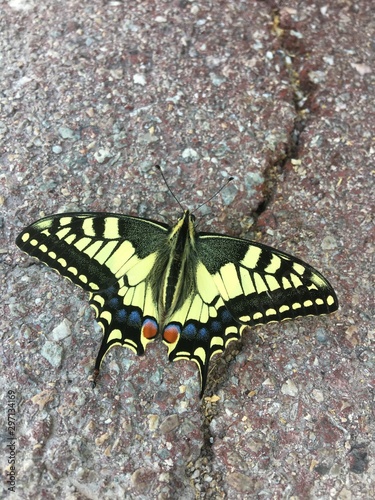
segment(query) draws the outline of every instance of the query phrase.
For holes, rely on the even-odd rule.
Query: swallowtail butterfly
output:
[[[310,315],[319,315],[334,312],[338,307],[337,297],[331,285],[319,272],[299,259],[265,245],[247,240],[214,233],[197,232],[194,217],[187,209],[174,226],[142,218],[112,213],[65,213],[42,218],[24,229],[17,238],[16,243],[23,251],[43,262],[88,292],[90,304],[104,334],[95,365],[95,373],[97,377],[104,357],[111,347],[121,345],[140,355],[144,353],[146,346],[160,334],[167,347],[170,360],[189,359],[198,364],[201,380],[201,397],[205,388],[209,362],[212,356],[223,351],[229,342],[240,337],[245,327]]]

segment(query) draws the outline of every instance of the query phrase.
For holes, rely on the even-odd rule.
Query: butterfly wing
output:
[[[155,273],[161,266],[155,266],[155,262],[163,257],[158,251],[163,245],[168,233],[168,226],[157,222],[124,215],[105,213],[67,213],[46,217],[35,222],[23,230],[17,238],[16,243],[23,251],[45,263],[82,288],[90,293],[90,305],[94,310],[97,321],[101,325],[104,335],[94,369],[99,370],[103,357],[113,345],[122,345],[139,354],[143,353],[148,342],[152,341],[158,332],[158,319],[157,306],[148,277],[153,269]]]
[[[261,323],[286,320],[302,316],[328,314],[338,309],[338,301],[335,293],[329,282],[315,269],[301,260],[271,247],[241,239],[202,233],[197,242],[197,246],[199,257],[211,275],[227,308],[236,320],[243,324],[251,326]]]
[[[284,320],[302,316],[326,314],[335,311],[338,307],[337,297],[332,287],[320,273],[301,260],[267,246],[241,239],[207,233],[201,233],[196,239],[197,260],[194,265],[196,288],[180,309],[171,317],[163,333],[163,338],[169,349],[170,360],[187,359],[195,361],[199,367],[203,394],[206,381],[209,361],[214,354],[224,351],[229,342],[240,337],[241,333],[247,326]]]

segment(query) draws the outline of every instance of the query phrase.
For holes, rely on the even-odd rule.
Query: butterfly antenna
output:
[[[162,170],[160,166],[159,165],[155,165],[155,169],[156,167],[159,171],[166,186],[169,192],[183,211],[184,211],[184,209],[180,202],[175,195],[170,187]]]
[[[234,178],[234,177],[230,176],[227,180],[218,190],[218,191],[214,193],[211,197],[200,205],[195,209],[193,210],[195,211],[199,210],[201,207],[207,204],[223,190]]]

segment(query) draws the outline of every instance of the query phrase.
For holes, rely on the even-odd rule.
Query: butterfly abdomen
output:
[[[196,268],[197,262],[194,246],[195,231],[192,217],[189,213],[189,211],[185,211],[183,215],[171,230],[168,239],[168,253],[169,257],[163,272],[162,283],[156,284],[161,290],[159,298],[160,309],[164,312],[166,317],[170,316],[175,311],[179,309],[193,290],[195,285],[194,280],[195,275],[192,271]]]

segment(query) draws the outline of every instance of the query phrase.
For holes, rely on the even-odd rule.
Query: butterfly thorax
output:
[[[181,306],[192,292],[195,285],[195,272],[197,259],[195,249],[195,245],[196,233],[194,225],[194,217],[187,209],[182,216],[169,232],[164,248],[162,249],[159,262],[164,262],[164,268],[156,270],[154,274],[156,280],[154,284],[154,290],[157,291],[157,300],[160,317],[162,323]]]

